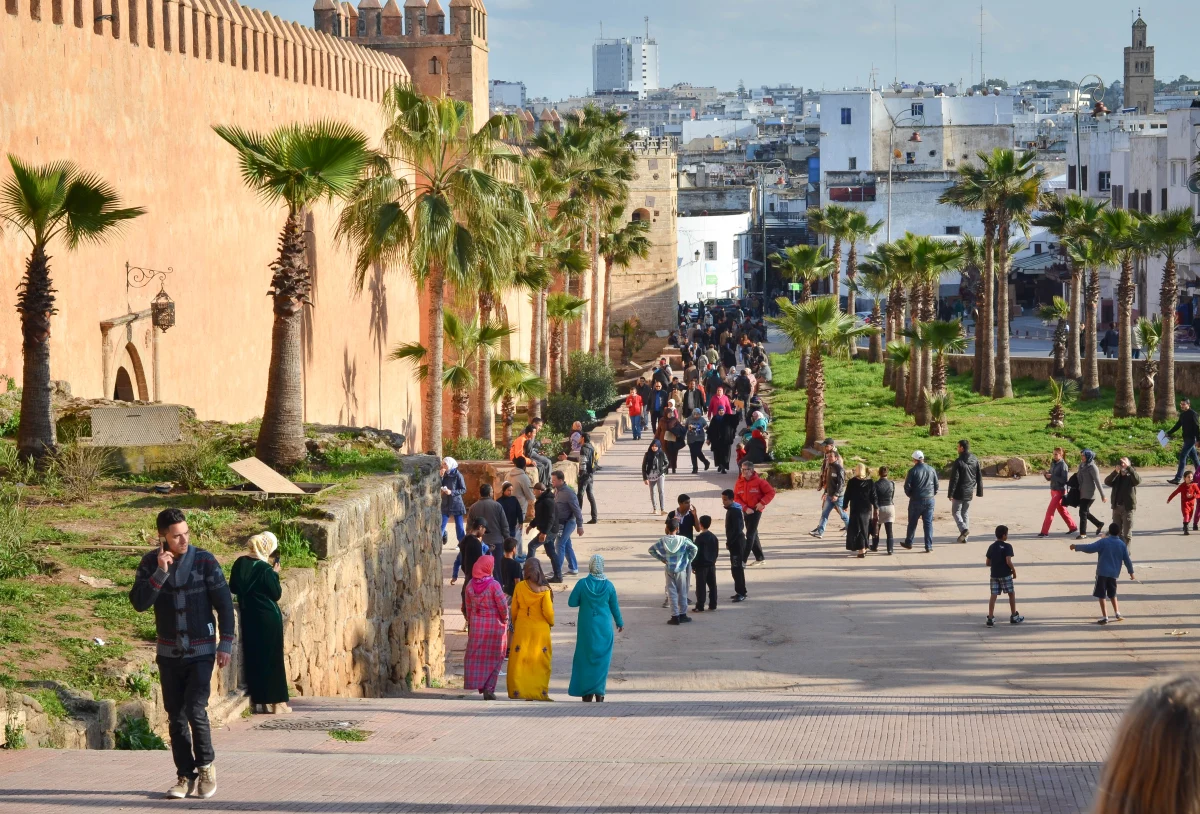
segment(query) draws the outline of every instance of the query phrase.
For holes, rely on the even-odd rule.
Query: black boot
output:
[[[593,702],[593,694],[586,694],[582,696],[582,702]]]

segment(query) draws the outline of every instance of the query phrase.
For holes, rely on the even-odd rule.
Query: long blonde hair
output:
[[[1198,814],[1200,810],[1200,676],[1180,675],[1150,686],[1135,699],[1123,717],[1099,783],[1094,810],[1094,814]]]

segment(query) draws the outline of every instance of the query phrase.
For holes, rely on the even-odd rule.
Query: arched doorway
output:
[[[632,213],[631,221],[636,222],[649,222],[651,219],[649,211],[644,208],[639,208]]]
[[[134,393],[131,377],[124,366],[118,368],[116,374],[114,391],[112,396],[113,400],[131,402],[137,399]]]

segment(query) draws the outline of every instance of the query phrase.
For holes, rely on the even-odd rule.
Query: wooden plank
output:
[[[231,469],[265,493],[304,495],[304,491],[289,480],[272,469],[267,464],[254,457],[227,464]]]

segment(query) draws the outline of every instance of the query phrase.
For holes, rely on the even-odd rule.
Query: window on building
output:
[[[1068,189],[1072,191],[1077,189],[1077,169],[1075,165],[1068,165],[1067,182]]]
[[[1168,189],[1165,187],[1161,189],[1160,204],[1160,212],[1165,212],[1168,208]]]
[[[775,212],[776,210],[776,204],[772,202],[773,203],[769,203],[769,211],[771,212]]]
[[[1122,185],[1115,185],[1111,187],[1111,204],[1114,209],[1121,209],[1124,203],[1124,194]]]
[[[1128,196],[1128,209],[1131,211],[1138,211],[1139,207],[1139,194],[1137,190],[1131,191]]]
[[[924,107],[923,103],[916,103],[912,103],[910,111],[912,116],[916,117],[924,115]]]
[[[1034,252],[1036,256],[1042,254],[1043,248],[1042,243],[1034,243]]]
[[[1142,192],[1141,211],[1146,214],[1152,214],[1153,210],[1153,198],[1152,191]]]
[[[852,124],[852,113],[851,108],[843,107],[841,110],[841,125],[848,125]]]
[[[850,157],[848,160],[848,170],[857,170],[857,157]]]
[[[916,163],[916,152],[907,152],[905,155],[905,163],[910,165]]]
[[[1171,162],[1170,167],[1170,186],[1177,186],[1177,162]]]
[[[1098,191],[1102,192],[1106,192],[1110,191],[1111,185],[1111,173],[1107,171],[1100,171],[1098,174]]]
[[[432,57],[429,62],[429,73],[432,75],[437,75],[442,73],[440,63],[438,57]]]
[[[714,240],[710,242],[705,242],[704,247],[704,254],[705,260],[717,260],[717,244]]]
[[[1082,165],[1080,169],[1082,186],[1082,191],[1088,191],[1088,165]]]
[[[961,234],[961,226],[945,226],[945,235],[951,235],[956,236]]]

